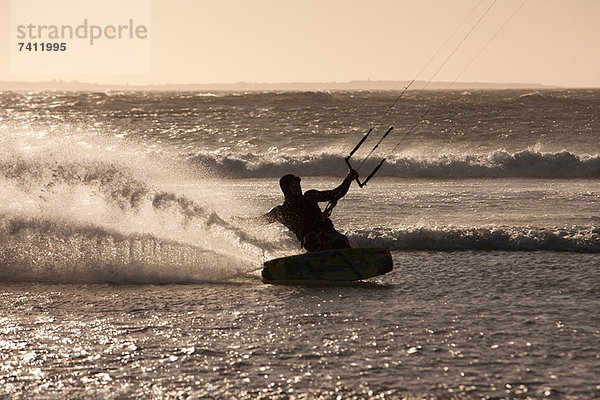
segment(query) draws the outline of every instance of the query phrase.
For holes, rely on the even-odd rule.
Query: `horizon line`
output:
[[[268,82],[247,81],[208,83],[155,83],[141,84],[88,82],[76,80],[50,79],[52,80],[28,81],[0,81],[0,90],[78,90],[93,89],[116,90],[205,90],[228,91],[242,90],[247,91],[281,91],[340,90],[403,90],[411,83],[409,90],[438,90],[517,89],[595,89],[600,87],[592,86],[567,86],[522,82],[510,82],[506,83],[496,82],[467,81],[463,82],[435,81],[428,83],[424,80],[369,80],[330,81],[312,82],[308,81]]]

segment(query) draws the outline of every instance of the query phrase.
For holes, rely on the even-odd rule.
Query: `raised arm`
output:
[[[352,169],[345,178],[343,182],[337,187],[333,189],[324,191],[312,190],[305,192],[304,196],[318,202],[332,201],[336,201],[342,198],[348,191],[352,181],[358,177],[358,173]]]

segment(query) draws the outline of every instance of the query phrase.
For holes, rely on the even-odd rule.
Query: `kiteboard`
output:
[[[312,252],[269,260],[265,262],[262,271],[263,282],[267,283],[328,282],[348,282],[366,279],[390,272],[393,268],[393,261],[389,250],[374,248],[350,248],[348,249],[336,249],[316,252]]]

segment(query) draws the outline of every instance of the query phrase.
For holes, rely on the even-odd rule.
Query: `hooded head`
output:
[[[300,188],[300,184],[301,178],[291,174],[287,174],[280,178],[279,184],[280,182],[280,187],[286,198],[301,195],[302,193]],[[293,184],[297,184],[298,189],[299,193],[294,193],[290,186]]]

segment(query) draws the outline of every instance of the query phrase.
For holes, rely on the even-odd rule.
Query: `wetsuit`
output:
[[[322,202],[337,201],[346,194],[352,181],[347,179],[335,189],[323,191],[310,190],[299,196],[290,193],[288,182],[284,182],[282,177],[281,187],[286,199],[283,204],[275,207],[265,215],[269,222],[279,222],[293,232],[306,250],[310,252],[332,249],[349,248],[351,247],[347,238],[335,229],[331,220],[324,215],[317,203]]]

